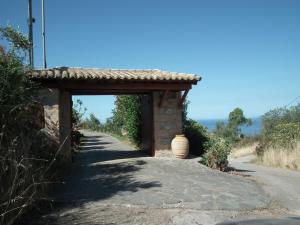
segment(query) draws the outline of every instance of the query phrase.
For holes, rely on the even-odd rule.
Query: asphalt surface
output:
[[[70,175],[65,178],[65,183],[56,186],[53,196],[54,204],[52,210],[45,213],[30,224],[114,224],[139,225],[172,224],[176,225],[191,224],[211,225],[225,221],[230,222],[249,219],[270,218],[276,220],[286,214],[259,184],[246,176],[235,175],[212,170],[200,164],[198,158],[192,158],[183,160],[172,158],[152,158],[106,134],[89,132],[85,132],[86,137],[82,149],[75,158]]]
[[[245,175],[249,175],[262,185],[265,191],[274,199],[278,201],[280,205],[286,208],[291,213],[300,215],[300,171],[291,171],[293,170],[275,168],[262,166],[250,163],[254,156],[250,154],[249,156],[241,157],[236,159],[232,158],[229,161],[229,165],[235,168]]]

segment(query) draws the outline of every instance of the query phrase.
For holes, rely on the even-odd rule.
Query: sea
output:
[[[262,119],[261,117],[257,117],[255,118],[251,118],[252,120],[252,125],[250,126],[240,126],[242,134],[246,135],[247,136],[253,136],[258,135],[261,133],[262,127]],[[204,126],[207,127],[209,132],[213,132],[215,130],[217,121],[218,122],[224,122],[226,125],[227,121],[226,119],[209,119],[205,120],[198,120],[199,123]]]

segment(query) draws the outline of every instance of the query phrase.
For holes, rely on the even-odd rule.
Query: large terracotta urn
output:
[[[187,138],[182,134],[180,135],[176,135],[174,139],[173,139],[171,143],[171,147],[172,151],[176,158],[180,158],[182,159],[186,158],[189,152],[189,142]]]

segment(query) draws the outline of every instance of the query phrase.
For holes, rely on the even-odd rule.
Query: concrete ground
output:
[[[287,214],[258,183],[244,176],[240,176],[214,171],[200,164],[198,158],[182,160],[173,158],[155,158],[149,157],[112,137],[101,133],[86,132],[85,144],[80,153],[76,156],[70,176],[66,178],[65,184],[58,185],[55,189],[54,199],[56,203],[54,209],[31,224],[148,224],[177,224],[194,224],[211,225],[219,222],[263,218],[267,217],[277,218]]]
[[[253,178],[264,188],[267,193],[269,193],[272,198],[277,200],[279,204],[286,208],[290,213],[299,214],[300,216],[300,172],[284,169],[268,167],[252,164],[249,162],[254,158],[253,154],[235,159],[230,159],[230,166],[236,168],[240,171],[242,171],[242,174],[251,176]]]

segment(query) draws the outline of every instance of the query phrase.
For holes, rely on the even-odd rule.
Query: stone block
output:
[[[158,107],[160,93],[156,92],[153,96],[154,110],[154,125],[155,143],[154,147],[155,151],[164,150],[170,151],[171,145],[171,141],[175,135],[181,133],[182,127],[182,109],[178,108],[179,94],[175,92],[168,93],[168,94],[164,100],[162,107]]]

